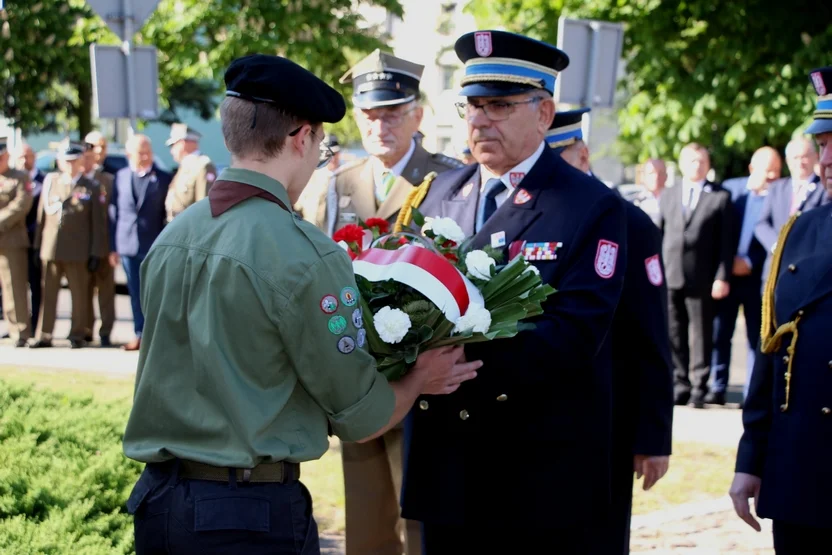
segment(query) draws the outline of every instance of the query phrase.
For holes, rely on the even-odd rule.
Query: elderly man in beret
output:
[[[309,492],[299,480],[301,463],[319,458],[329,449],[328,432],[346,441],[370,441],[398,424],[420,394],[450,392],[475,375],[480,362],[460,362],[461,348],[437,349],[423,354],[407,377],[391,385],[376,369],[374,359],[366,350],[356,284],[348,255],[322,232],[290,211],[315,168],[327,164],[329,149],[321,149],[323,122],[337,122],[346,114],[343,97],[308,71],[280,56],[254,55],[234,60],[225,75],[227,90],[221,112],[223,137],[232,157],[231,167],[220,174],[207,195],[174,218],[154,243],[144,262],[141,296],[146,316],[133,405],[123,440],[126,456],[147,464],[126,505],[134,517],[136,554],[319,554],[319,541]],[[351,322],[332,333],[330,322]]]

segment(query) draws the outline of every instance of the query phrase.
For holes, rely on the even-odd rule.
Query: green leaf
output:
[[[420,228],[424,226],[425,222],[425,218],[421,212],[417,208],[413,207],[411,212],[412,216],[412,221]]]
[[[364,326],[367,336],[367,343],[369,352],[375,356],[380,355],[388,355],[394,352],[390,345],[384,342],[380,337],[374,327],[373,318],[374,313],[371,310],[363,294],[360,294],[359,300],[364,318]]]

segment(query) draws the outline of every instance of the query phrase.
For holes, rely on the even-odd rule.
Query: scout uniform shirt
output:
[[[76,181],[65,174],[51,173],[45,178],[41,200],[41,208],[38,213],[38,225],[35,238],[35,246],[40,249],[40,259],[46,261],[77,262],[87,262],[90,256],[99,256],[105,251],[101,244],[106,244],[108,237],[106,219],[107,199],[100,196],[98,184],[81,175]]]
[[[217,170],[209,157],[196,152],[184,157],[170,185],[166,201],[167,219],[168,223],[178,214],[197,201],[205,197],[216,178]]]
[[[288,194],[280,183],[260,173],[235,168],[223,170],[207,200],[200,201],[173,220],[157,238],[142,265],[141,294],[146,320],[138,367],[134,403],[125,433],[124,448],[126,456],[143,462],[158,462],[175,457],[217,466],[251,468],[258,464],[278,461],[301,462],[320,458],[328,449],[328,425],[341,440],[356,441],[377,432],[391,419],[395,403],[394,393],[365,348],[365,336],[354,276],[348,254],[313,226],[290,213]],[[276,200],[249,198],[221,212],[217,198],[235,189],[248,189]]]
[[[0,250],[20,248],[26,248],[30,246],[25,223],[25,218],[33,202],[30,191],[31,181],[26,173],[8,168],[7,171],[0,175]]]
[[[464,166],[461,162],[440,154],[431,154],[417,143],[412,155],[398,177],[392,183],[383,201],[377,201],[377,186],[374,174],[374,165],[369,157],[336,170],[331,181],[328,194],[324,197],[325,207],[321,207],[315,217],[318,227],[328,232],[329,235],[349,224],[357,224],[359,220],[365,221],[370,218],[377,217],[393,222],[408,194],[414,186],[418,186],[430,172],[440,173]],[[304,214],[307,219],[310,215]]]

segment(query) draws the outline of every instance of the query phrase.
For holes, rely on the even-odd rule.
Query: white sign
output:
[[[120,46],[92,44],[90,53],[93,85],[93,105],[96,118],[124,118],[157,119],[159,114],[158,95],[159,80],[158,74],[157,51],[155,47],[139,46],[133,47],[131,55],[135,74],[133,81],[135,85],[134,93],[135,103],[134,113],[130,113],[127,85],[127,67],[124,54]]]
[[[621,57],[623,38],[623,25],[602,21],[573,19],[562,17],[559,20],[557,47],[565,52],[570,60],[568,67],[561,72],[556,82],[555,98],[562,103],[579,105],[592,108],[612,108],[618,77],[618,68]]]

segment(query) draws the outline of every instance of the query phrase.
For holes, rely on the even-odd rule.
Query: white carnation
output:
[[[538,268],[534,265],[529,263],[527,267],[524,271],[524,273],[532,272],[539,276],[540,272]]]
[[[395,344],[400,342],[405,336],[411,327],[411,321],[408,315],[400,309],[392,309],[388,306],[385,306],[376,313],[373,318],[374,326],[378,334],[383,341],[389,344]]]
[[[429,229],[436,235],[455,242],[458,244],[465,240],[465,235],[463,231],[457,223],[453,219],[441,217],[442,218],[435,218],[430,224]]]
[[[457,333],[463,333],[470,330],[476,333],[486,333],[489,329],[491,325],[491,313],[481,305],[471,304],[464,316],[460,317],[457,321],[453,331]]]
[[[425,219],[425,223],[423,225],[421,229],[421,233],[424,235],[427,231],[431,230],[431,226],[434,219],[434,218],[430,217],[426,217]]]
[[[495,260],[487,255],[483,250],[473,250],[466,255],[465,262],[469,274],[475,278],[486,280],[490,280],[491,278],[490,268],[496,265]]]

